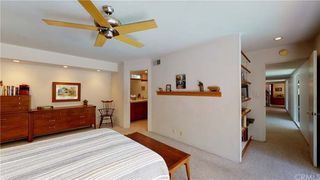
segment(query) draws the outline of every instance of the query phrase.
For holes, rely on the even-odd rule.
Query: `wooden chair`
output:
[[[100,128],[103,122],[103,121],[105,118],[110,119],[112,128],[113,126],[113,114],[115,109],[113,107],[113,100],[107,101],[102,100],[103,108],[99,109],[98,110],[100,114],[100,123],[99,128]]]

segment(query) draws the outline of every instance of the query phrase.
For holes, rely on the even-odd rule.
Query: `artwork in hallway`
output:
[[[52,102],[56,102],[73,101],[80,101],[81,84],[79,83],[73,83],[57,82],[53,82],[52,85]]]
[[[176,89],[186,89],[186,75],[184,74],[180,74],[176,75]]]

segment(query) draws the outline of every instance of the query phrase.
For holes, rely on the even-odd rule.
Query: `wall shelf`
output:
[[[222,96],[221,92],[217,92],[207,91],[203,92],[197,91],[173,91],[169,92],[163,91],[157,91],[157,95],[164,95],[181,96],[207,96],[216,97],[220,97]]]
[[[247,98],[242,98],[242,102],[246,102],[251,100],[251,98],[249,97],[245,97]]]
[[[243,69],[249,73],[251,73],[251,72],[248,68],[243,65],[241,65],[242,69]]]
[[[247,56],[245,55],[243,51],[241,51],[241,53],[250,64],[251,62]]]
[[[246,115],[251,112],[251,109],[247,108],[243,108],[242,111],[242,117]]]
[[[243,85],[250,85],[251,83],[251,82],[246,80],[242,80],[241,83]]]
[[[249,141],[242,142],[242,155],[243,157],[248,147],[252,140],[252,136],[250,136],[248,140]]]

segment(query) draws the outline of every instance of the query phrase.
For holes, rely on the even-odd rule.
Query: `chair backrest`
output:
[[[103,100],[101,101],[103,106],[101,107],[106,108],[114,108],[113,105],[113,100]]]
[[[98,109],[99,113],[103,116],[112,116],[115,109],[113,108],[101,108],[103,109]]]

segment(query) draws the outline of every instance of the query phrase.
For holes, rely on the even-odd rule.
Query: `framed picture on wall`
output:
[[[81,97],[81,84],[79,83],[60,82],[53,82],[52,85],[52,102],[59,102],[76,101],[80,101]]]
[[[186,89],[186,75],[184,74],[180,74],[176,75],[176,89]]]

